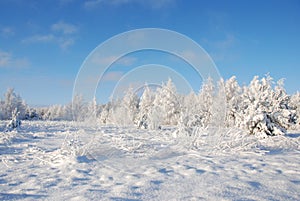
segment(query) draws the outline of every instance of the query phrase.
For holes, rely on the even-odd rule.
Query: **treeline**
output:
[[[206,127],[212,125],[216,125],[228,127],[236,127],[244,130],[251,134],[262,133],[269,135],[285,134],[286,130],[296,128],[299,124],[298,116],[300,116],[300,96],[299,92],[293,95],[288,95],[285,90],[282,79],[275,83],[269,75],[262,78],[254,77],[248,86],[240,86],[234,76],[225,81],[221,80],[216,87],[211,79],[207,80],[203,85],[199,93],[191,93],[187,95],[182,95],[177,93],[176,88],[170,79],[159,88],[155,89],[146,86],[141,96],[137,95],[132,88],[128,89],[123,98],[111,101],[104,105],[97,104],[95,99],[90,102],[85,102],[80,95],[75,96],[72,103],[65,105],[56,105],[40,108],[29,107],[22,98],[11,89],[8,90],[0,102],[0,119],[5,120],[11,119],[12,112],[17,108],[20,119],[35,120],[63,120],[90,121],[102,124],[111,124],[125,126],[135,126],[139,128],[152,129],[157,129],[164,125],[180,126],[186,128],[197,127]],[[217,104],[225,99],[226,104]],[[225,108],[226,114],[223,119],[222,114]]]

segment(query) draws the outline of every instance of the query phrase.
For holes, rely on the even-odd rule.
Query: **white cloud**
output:
[[[160,9],[174,3],[176,1],[174,0],[89,0],[84,3],[84,7],[87,9],[90,9],[105,5],[117,6],[121,6],[125,4],[137,4],[146,7],[154,9]]]
[[[9,63],[11,59],[11,55],[10,53],[6,52],[0,50],[0,67],[2,67],[8,65],[8,63]]]
[[[117,61],[117,56],[112,56],[102,57],[95,55],[92,58],[92,63],[100,65],[108,65],[115,61],[116,59]]]
[[[232,61],[239,57],[239,53],[235,51],[235,47],[239,44],[239,39],[234,35],[229,33],[225,33],[222,39],[214,41],[210,41],[206,39],[202,40],[204,44],[205,43],[209,46],[211,50],[210,54],[214,60],[219,61],[229,60]]]
[[[13,69],[20,68],[25,68],[29,66],[29,61],[25,58],[15,58],[11,53],[0,50],[0,68],[15,68]]]
[[[215,42],[215,46],[218,48],[223,49],[231,48],[236,42],[237,40],[235,36],[231,34],[227,34],[225,38],[225,39]]]
[[[78,28],[74,25],[68,23],[62,22],[64,21],[59,21],[59,22],[54,24],[51,26],[51,30],[55,32],[62,32],[64,34],[73,34],[77,32]]]
[[[45,34],[47,35],[35,35],[30,37],[23,40],[21,41],[24,43],[36,43],[40,42],[44,43],[51,42],[55,41],[56,37],[54,35],[50,34]]]
[[[104,1],[102,0],[89,0],[91,1],[87,1],[84,3],[84,7],[87,9],[90,9],[98,6]]]
[[[68,49],[68,47],[73,45],[75,42],[76,41],[72,38],[60,38],[59,40],[59,44],[62,50],[63,49],[65,50]]]
[[[125,66],[129,66],[133,64],[137,61],[137,58],[128,56],[124,56],[126,57],[122,57],[119,61],[118,59],[117,64],[123,65]]]
[[[122,77],[124,74],[123,72],[119,71],[111,71],[113,72],[109,72],[103,75],[103,78],[102,76],[101,81],[119,81]]]
[[[94,64],[103,65],[108,65],[112,63],[112,62],[116,62],[115,64],[126,66],[130,66],[131,65],[135,62],[136,62],[137,58],[128,56],[125,56],[119,59],[118,60],[118,56],[113,55],[111,56],[103,57],[95,55],[94,55],[92,59],[92,61]]]
[[[184,51],[180,54],[184,57],[183,58],[189,61],[194,61],[195,60],[197,56],[194,51],[190,50],[186,50]]]
[[[175,1],[173,0],[151,0],[153,1],[149,0],[145,0],[143,1],[147,7],[148,5],[151,6],[152,9],[161,9],[167,6],[174,4]]]
[[[75,1],[73,0],[59,0],[59,5],[61,6],[65,6]]]
[[[15,33],[13,28],[11,27],[3,27],[0,31],[1,35],[5,37],[13,36]]]
[[[37,34],[22,40],[23,43],[53,43],[59,45],[60,48],[64,50],[68,49],[71,46],[75,43],[75,35],[78,31],[78,27],[74,25],[60,21],[56,23],[55,23],[50,26],[50,33],[44,34]]]

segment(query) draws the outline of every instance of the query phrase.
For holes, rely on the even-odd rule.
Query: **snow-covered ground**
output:
[[[71,122],[24,122],[18,132],[4,132],[4,126],[6,122],[0,122],[0,200],[145,200],[300,200],[300,132],[292,132],[285,136],[280,136],[261,139],[251,136],[247,137],[239,131],[228,130],[211,138],[206,135],[204,131],[199,130],[192,137],[176,136],[173,128],[166,128],[157,131],[141,130],[130,127],[115,127],[111,126],[101,127]]]

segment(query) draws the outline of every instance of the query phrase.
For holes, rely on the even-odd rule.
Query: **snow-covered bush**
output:
[[[85,156],[87,153],[87,149],[88,151],[89,144],[85,144],[80,136],[81,135],[85,135],[85,134],[84,130],[79,130],[71,135],[69,132],[68,132],[60,150],[62,154],[67,155],[74,157],[76,157]]]
[[[295,123],[296,117],[295,111],[290,105],[290,96],[287,95],[283,87],[283,82],[279,81],[273,90],[272,86],[273,82],[271,76],[267,76],[259,80],[256,75],[248,87],[244,87],[241,101],[241,109],[237,112],[240,122],[236,123],[240,127],[246,129],[250,134],[254,134],[261,133],[268,135],[281,135],[286,133],[286,129],[288,129],[291,124]]]
[[[16,107],[13,111],[11,116],[12,116],[11,120],[9,122],[6,127],[7,131],[11,131],[15,129],[18,129],[21,125],[21,121],[19,117],[19,114],[21,113],[19,113],[17,108]]]
[[[28,120],[39,120],[40,118],[37,110],[34,108],[27,107],[25,114],[25,119]]]
[[[295,124],[294,129],[300,129],[300,92],[299,92],[295,93],[295,94],[291,96],[291,104],[294,108],[296,112],[296,117],[294,118],[298,118],[296,120],[296,126]]]

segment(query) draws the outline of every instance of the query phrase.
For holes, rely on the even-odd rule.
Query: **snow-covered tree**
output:
[[[295,127],[296,129],[300,128],[300,92],[299,92],[295,93],[295,94],[291,96],[291,104],[294,109],[295,109],[296,113],[297,123]]]
[[[52,120],[57,121],[62,120],[66,118],[65,115],[65,108],[61,105],[53,105],[49,107],[47,112],[45,118],[47,118],[47,120]]]
[[[257,76],[253,79],[248,87],[244,87],[242,98],[243,102],[241,104],[242,107],[239,116],[244,117],[242,120],[241,127],[245,128],[251,134],[255,134],[260,133],[268,135],[280,135],[285,133],[288,128],[290,124],[294,123],[295,119],[294,110],[290,106],[290,98],[286,93],[284,89],[281,81],[277,83],[277,85],[274,90],[272,86],[273,80],[269,75],[259,80]]]
[[[101,109],[99,120],[100,120],[100,124],[104,124],[104,125],[108,123],[109,123],[109,119],[111,115],[110,114],[112,110],[112,107],[111,102],[108,102],[108,103],[102,106]]]
[[[37,110],[34,108],[27,107],[26,110],[25,115],[25,119],[28,120],[39,120],[40,118]]]
[[[162,125],[163,125],[162,122],[164,122],[164,112],[160,106],[154,104],[151,108],[148,114],[148,117],[147,122],[148,128],[154,130],[161,129]]]
[[[150,89],[148,85],[147,84],[142,95],[139,102],[139,112],[136,121],[138,128],[143,128],[147,129],[149,125],[149,118],[151,109],[153,104],[154,98],[153,94]]]
[[[114,100],[114,107],[112,111],[113,123],[115,124],[124,126],[129,125],[133,125],[137,117],[139,100],[132,87],[130,87],[125,91],[124,96],[121,100]]]
[[[226,126],[226,113],[227,109],[226,94],[224,83],[224,82],[223,78],[216,83],[216,86],[213,93],[213,103],[210,109],[211,111],[211,118],[209,122],[209,127],[213,127],[218,128]]]
[[[3,101],[1,101],[0,109],[2,118],[6,120],[12,118],[12,114],[15,109],[17,109],[19,113],[19,117],[20,119],[24,119],[27,106],[25,102],[19,95],[15,93],[13,88],[9,88],[5,94],[5,97]]]
[[[211,122],[213,114],[212,107],[215,101],[216,89],[212,79],[210,78],[208,78],[203,84],[201,89],[198,95],[197,100],[198,98],[197,103],[199,104],[196,115],[197,115],[197,118],[196,119],[199,125],[197,126],[201,126],[203,127],[208,126]]]
[[[85,118],[86,120],[96,122],[96,120],[98,117],[98,107],[96,99],[96,97],[94,97],[92,101],[88,103],[87,108],[86,116]]]
[[[178,127],[181,129],[180,132],[186,132],[190,133],[190,129],[196,126],[198,126],[202,125],[200,110],[200,106],[198,96],[194,93],[196,92],[191,92],[191,93],[185,96],[183,100],[183,104],[182,108],[183,108],[181,113],[179,122]]]
[[[156,111],[151,113],[158,115],[162,115],[162,118],[160,118],[164,121],[160,123],[162,124],[169,125],[177,125],[180,117],[181,106],[180,103],[176,88],[171,79],[169,79],[166,84],[163,84],[162,87],[157,89],[153,103],[153,107]]]
[[[134,123],[134,122],[137,117],[138,112],[139,108],[139,99],[137,95],[132,87],[129,87],[128,91],[127,89],[126,91],[122,101],[123,106],[127,112],[127,118],[132,122],[130,123]]]
[[[0,99],[0,120],[4,120],[5,118],[5,111],[4,104],[5,104],[3,100]]]
[[[220,115],[220,112],[224,112],[222,107],[224,103],[218,105],[219,101],[223,101],[217,98],[222,98],[221,95],[224,95],[225,92],[222,90],[223,94],[218,91],[220,87],[215,87],[212,78],[207,78],[209,79],[205,80],[198,95],[193,92],[188,95],[184,98],[184,107],[183,111],[181,115],[180,122],[178,127],[180,132],[185,133],[185,135],[192,135],[194,129],[200,127],[205,128],[209,126],[219,126],[220,120],[224,121],[222,115]],[[220,85],[224,83],[220,83]]]
[[[273,120],[281,127],[285,129],[287,129],[292,128],[290,127],[297,123],[297,117],[296,108],[291,102],[291,96],[287,94],[284,88],[284,84],[283,79],[282,79],[278,81],[272,94],[272,98],[274,101],[272,107],[273,105],[273,111],[272,109],[273,116]]]
[[[227,128],[228,127],[238,127],[239,121],[240,123],[240,118],[239,113],[241,105],[242,99],[241,94],[242,96],[242,89],[239,85],[237,81],[235,76],[233,76],[225,82],[225,88],[226,104],[227,108],[226,109],[226,120],[225,120]]]
[[[72,102],[67,105],[65,111],[66,109],[66,118],[67,120],[84,121],[86,116],[87,109],[87,105],[84,100],[82,96],[83,95],[76,94],[73,98]]]

